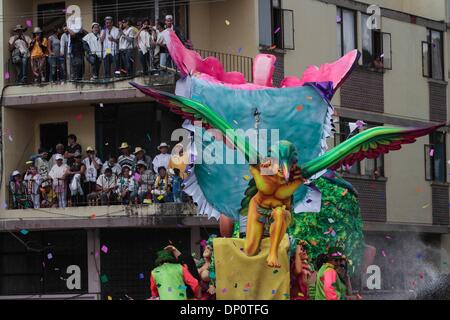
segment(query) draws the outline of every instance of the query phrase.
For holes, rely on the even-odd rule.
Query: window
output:
[[[446,134],[441,132],[434,132],[430,137],[430,144],[425,146],[425,177],[427,181],[432,181],[444,183],[446,182]]]
[[[37,6],[38,12],[38,24],[41,29],[45,35],[50,35],[53,31],[55,27],[62,27],[66,21],[64,10],[66,7],[65,2],[56,2],[58,3],[45,4],[41,4]]]
[[[442,32],[434,30],[428,29],[427,41],[422,42],[422,54],[423,72],[423,76],[426,77],[438,80],[444,80],[443,48],[443,36]]]
[[[355,163],[352,167],[344,167],[340,170],[355,175],[371,177],[375,178],[384,176],[384,156],[380,155],[377,159],[366,159],[360,162]],[[350,134],[350,128],[349,123],[355,123],[356,120],[341,118],[340,121],[340,133],[335,135],[339,140],[335,140],[335,145],[339,144],[361,132],[368,129],[379,126],[383,124],[369,123],[362,129],[357,129]]]
[[[354,11],[341,8],[337,8],[337,14],[336,18],[337,26],[337,34],[338,54],[343,56],[350,51],[357,48],[356,37],[356,12]]]
[[[282,9],[282,5],[281,0],[259,0],[259,23],[260,45],[264,47],[270,47],[275,46],[280,49],[291,50],[295,50],[294,31],[294,15],[293,10]],[[268,23],[269,20],[272,23]]]
[[[21,295],[44,294],[79,294],[88,292],[87,281],[88,276],[87,267],[87,239],[85,231],[77,231],[66,230],[60,231],[31,232],[26,235],[5,233],[0,233],[0,295]],[[81,271],[81,289],[70,290],[64,280],[68,278],[67,267],[72,265],[77,265]]]
[[[174,0],[170,1],[162,0],[148,1],[126,0],[94,0],[93,4],[94,20],[100,23],[103,23],[105,16],[112,16],[115,22],[116,22],[120,19],[129,17],[133,19],[135,23],[140,20],[147,19],[154,20],[159,19],[163,21],[166,15],[173,15],[175,25],[180,28],[184,36],[188,39],[188,6],[187,1],[181,0]]]
[[[366,67],[380,69],[392,69],[392,61],[391,38],[391,34],[382,32],[378,30],[372,30],[367,27],[367,22],[370,16],[362,13],[361,18],[361,30],[363,58],[363,65]]]

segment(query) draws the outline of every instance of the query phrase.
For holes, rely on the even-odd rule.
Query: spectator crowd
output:
[[[70,29],[66,25],[54,28],[51,34],[45,36],[40,27],[35,27],[31,37],[24,33],[28,30],[21,25],[17,25],[13,30],[14,34],[9,40],[9,48],[11,55],[11,61],[15,68],[17,84],[27,84],[28,67],[31,66],[34,83],[83,80],[85,61],[89,62],[91,82],[99,79],[102,64],[105,79],[126,76],[134,76],[136,50],[142,70],[137,73],[142,75],[157,74],[163,69],[174,68],[166,44],[168,30],[173,30],[186,46],[191,47],[178,28],[173,25],[173,16],[167,15],[164,21],[154,21],[146,19],[135,24],[131,18],[122,19],[115,25],[112,17],[105,17],[103,26],[96,22],[92,23],[90,32],[82,29],[77,32]]]
[[[32,156],[26,164],[26,170],[23,174],[16,169],[11,175],[9,185],[13,209],[42,208],[63,208],[76,206],[97,205],[107,206],[120,204],[131,205],[174,202],[179,203],[191,201],[189,197],[183,193],[183,182],[187,177],[188,167],[188,155],[184,153],[183,146],[179,143],[173,148],[174,157],[169,152],[169,145],[162,143],[158,146],[159,153],[153,160],[142,147],[136,147],[132,153],[130,146],[125,141],[119,148],[121,154],[118,158],[111,156],[103,162],[97,155],[93,147],[87,147],[84,158],[81,145],[77,143],[77,137],[71,133],[68,137],[67,147],[59,143],[55,148],[56,153],[50,156],[49,151],[41,148],[37,154]]]

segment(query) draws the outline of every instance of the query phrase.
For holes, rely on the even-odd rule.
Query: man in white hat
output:
[[[135,158],[135,166],[137,169],[137,165],[139,161],[143,161],[146,165],[146,167],[150,170],[152,170],[152,159],[150,156],[146,155],[146,151],[140,147],[136,147],[134,152]]]
[[[97,80],[99,77],[99,73],[102,60],[102,43],[100,39],[100,27],[99,23],[95,22],[92,25],[92,32],[88,33],[83,39],[84,48],[87,53],[87,61],[91,64],[92,68],[92,75],[91,80]]]
[[[118,159],[118,163],[121,167],[122,168],[126,165],[131,171],[134,167],[135,161],[135,156],[132,154],[130,154],[130,148],[127,142],[123,142],[120,147],[119,149],[121,150],[122,154]]]
[[[161,152],[154,158],[153,163],[153,169],[156,175],[157,173],[158,175],[158,168],[163,167],[164,167],[167,171],[171,156],[169,153],[169,146],[167,143],[163,142],[158,146],[158,150]]]
[[[56,163],[50,171],[49,175],[53,181],[53,188],[58,198],[58,206],[61,208],[66,208],[67,204],[67,195],[66,182],[66,178],[69,173],[69,167],[63,163],[64,157],[58,154],[55,158],[56,159]]]
[[[29,36],[23,33],[27,30],[22,25],[17,25],[14,30],[15,35],[9,38],[9,49],[11,53],[11,58],[14,65],[16,69],[16,82],[22,84],[26,83],[27,78],[27,74],[28,60],[30,56],[29,47],[32,40]]]
[[[186,42],[184,36],[179,28],[174,25],[173,22],[173,16],[171,15],[167,15],[165,18],[166,31],[167,30],[171,30],[175,32],[175,33],[183,44]]]

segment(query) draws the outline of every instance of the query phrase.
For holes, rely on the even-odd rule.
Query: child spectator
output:
[[[26,209],[32,207],[32,206],[30,202],[27,198],[26,186],[22,179],[20,172],[16,170],[12,174],[12,178],[10,182],[10,190],[13,197],[13,208],[16,209]]]
[[[151,188],[154,181],[154,176],[152,170],[148,170],[148,165],[142,160],[137,163],[137,171],[134,177],[136,183],[138,187],[138,197],[141,204],[147,204],[151,203]]]
[[[58,206],[61,208],[67,208],[67,195],[66,182],[66,178],[69,173],[69,167],[63,163],[63,157],[60,155],[56,155],[56,163],[50,171],[49,175],[53,181],[53,188],[57,196],[58,200]]]
[[[44,188],[46,186],[48,182],[46,181],[49,179],[50,165],[48,160],[49,156],[49,155],[48,151],[42,148],[40,148],[38,152],[39,152],[39,154],[36,158],[34,162],[34,164],[37,169],[43,183]]]
[[[40,195],[40,188],[42,181],[41,177],[38,173],[37,169],[35,166],[31,166],[27,171],[24,179],[26,183],[27,187],[27,193],[31,198],[32,203],[34,208],[40,208],[40,202],[41,204]]]
[[[89,145],[86,150],[88,156],[83,160],[83,164],[86,166],[84,189],[85,194],[87,195],[93,192],[95,192],[96,188],[96,181],[102,167],[102,163],[100,159],[96,155],[94,148]]]
[[[171,171],[170,184],[172,189],[173,199],[175,203],[182,203],[182,188],[183,180],[180,176],[180,170],[177,168],[173,168],[175,169],[171,169]]]
[[[166,168],[162,166],[158,168],[158,174],[154,184],[154,189],[153,187],[152,194],[154,195],[155,201],[155,202],[159,203],[170,202],[169,196],[170,188],[168,177],[167,173]]]
[[[34,77],[35,84],[40,81],[45,83],[46,57],[48,54],[48,40],[43,35],[42,31],[39,27],[35,27],[33,34],[33,39],[30,44],[31,58],[31,65]]]
[[[133,177],[130,174],[130,169],[126,166],[125,165],[122,169],[122,173],[118,180],[118,188],[117,193],[118,191],[119,198],[122,202],[122,204],[127,205],[136,197],[135,190],[135,186]]]

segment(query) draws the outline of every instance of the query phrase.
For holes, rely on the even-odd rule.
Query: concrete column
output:
[[[159,0],[155,0],[155,23],[159,18]]]
[[[440,267],[441,273],[446,274],[450,274],[450,234],[445,234],[441,235],[441,260]]]
[[[91,229],[87,231],[87,242],[88,278],[88,290],[90,294],[97,294],[97,299],[101,299],[100,267],[100,244],[99,229]]]
[[[196,226],[192,226],[190,230],[191,230],[191,234],[190,239],[191,240],[190,245],[191,253],[195,253],[195,258],[199,259],[201,258],[200,254],[201,254],[199,246],[197,243],[201,240],[200,231],[200,227]]]

